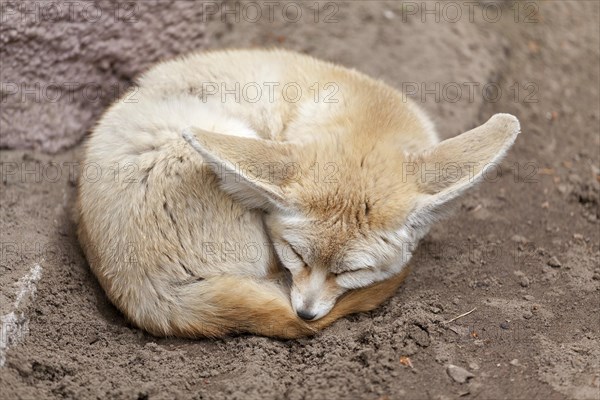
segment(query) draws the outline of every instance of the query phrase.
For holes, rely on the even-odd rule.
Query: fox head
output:
[[[247,206],[264,210],[266,227],[282,266],[292,274],[291,303],[298,316],[306,320],[316,320],[326,315],[333,307],[339,297],[348,291],[364,287],[399,274],[408,262],[417,243],[433,223],[443,215],[453,201],[485,176],[486,170],[500,160],[514,141],[520,129],[518,120],[513,115],[497,114],[484,124],[459,136],[440,142],[428,150],[416,153],[406,153],[399,145],[398,135],[370,133],[339,135],[324,134],[309,142],[281,142],[211,133],[193,127],[184,131],[183,136],[204,159],[219,178],[222,189]]]

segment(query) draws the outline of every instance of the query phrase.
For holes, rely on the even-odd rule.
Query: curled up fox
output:
[[[427,115],[395,89],[353,70],[289,51],[239,50],[194,54],[156,65],[139,78],[135,89],[113,104],[96,125],[86,144],[84,162],[98,165],[102,173],[98,179],[80,179],[77,205],[78,235],[91,268],[111,301],[136,325],[157,336],[217,337],[238,331],[283,338],[294,338],[313,334],[344,315],[374,309],[393,294],[407,273],[407,264],[418,242],[456,199],[482,179],[486,166],[499,161],[511,146],[520,130],[518,119],[508,114],[495,114],[485,124],[441,143]]]

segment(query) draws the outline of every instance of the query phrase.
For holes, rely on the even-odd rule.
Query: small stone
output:
[[[521,365],[518,359],[514,359],[510,361],[509,364],[515,366],[519,366]]]
[[[545,265],[543,266],[542,267],[542,272],[545,274],[549,274],[556,273],[555,269],[549,266],[550,265]]]
[[[528,243],[528,240],[524,237],[520,235],[516,234],[511,237],[511,240],[516,243],[524,244]]]
[[[524,300],[531,301],[535,300],[535,297],[531,295],[524,295],[523,298]]]
[[[554,256],[546,263],[550,266],[554,268],[560,268],[562,265],[560,261],[558,260],[556,256]]]
[[[585,237],[581,234],[575,233],[573,236],[574,239],[579,240],[583,240],[584,238]]]
[[[449,364],[446,370],[448,375],[455,381],[459,383],[464,383],[469,379],[475,377],[472,373],[461,367],[456,366],[451,364]]]
[[[450,326],[447,328],[456,334],[459,335],[461,335],[461,331],[455,327],[453,326]]]
[[[476,371],[480,368],[478,364],[474,362],[470,362],[472,363],[469,363],[469,369]]]
[[[383,15],[386,19],[390,20],[394,19],[396,15],[395,14],[393,11],[389,10],[384,10]]]
[[[502,322],[501,324],[500,322],[500,327],[503,329],[508,330],[510,326],[509,325],[507,322]]]
[[[455,306],[456,305],[460,304],[460,299],[456,297],[452,300],[452,302]]]
[[[523,314],[523,318],[528,320],[529,319],[533,317],[533,316],[532,312],[528,311],[525,311]]]
[[[158,345],[156,343],[152,342],[149,342],[145,344],[145,347],[153,351],[158,351],[160,350]]]
[[[530,284],[530,280],[526,277],[522,277],[520,283],[521,286],[524,287],[528,287]]]
[[[571,183],[578,184],[582,182],[582,181],[581,177],[577,174],[570,174],[568,177],[568,179]]]
[[[565,194],[568,190],[568,188],[566,184],[562,184],[562,183],[557,185],[557,189],[561,194]]]

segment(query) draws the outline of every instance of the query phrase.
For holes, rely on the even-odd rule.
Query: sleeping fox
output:
[[[135,89],[113,104],[98,122],[85,146],[84,165],[93,165],[102,172],[91,179],[80,179],[77,206],[79,238],[91,268],[111,301],[137,326],[157,336],[216,337],[240,331],[285,339],[312,335],[346,314],[372,310],[392,295],[406,276],[408,262],[418,242],[456,199],[482,178],[488,166],[499,161],[513,143],[521,128],[515,116],[499,113],[475,129],[440,143],[429,117],[397,90],[355,71],[293,52],[277,50],[236,50],[193,54],[157,65],[141,76]]]

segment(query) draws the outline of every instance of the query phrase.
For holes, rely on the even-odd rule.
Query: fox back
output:
[[[500,160],[520,132],[517,119],[507,114],[497,114],[482,126],[440,143],[431,122],[416,105],[392,88],[355,71],[294,53],[283,51],[241,50],[196,54],[157,65],[138,79],[138,85],[105,113],[86,144],[85,163],[99,166],[100,175],[80,181],[78,203],[79,237],[91,267],[110,299],[132,322],[156,335],[219,336],[237,331],[289,338],[312,334],[346,314],[373,309],[394,293],[407,271],[407,264],[418,242],[459,196],[481,179],[487,167]]]

